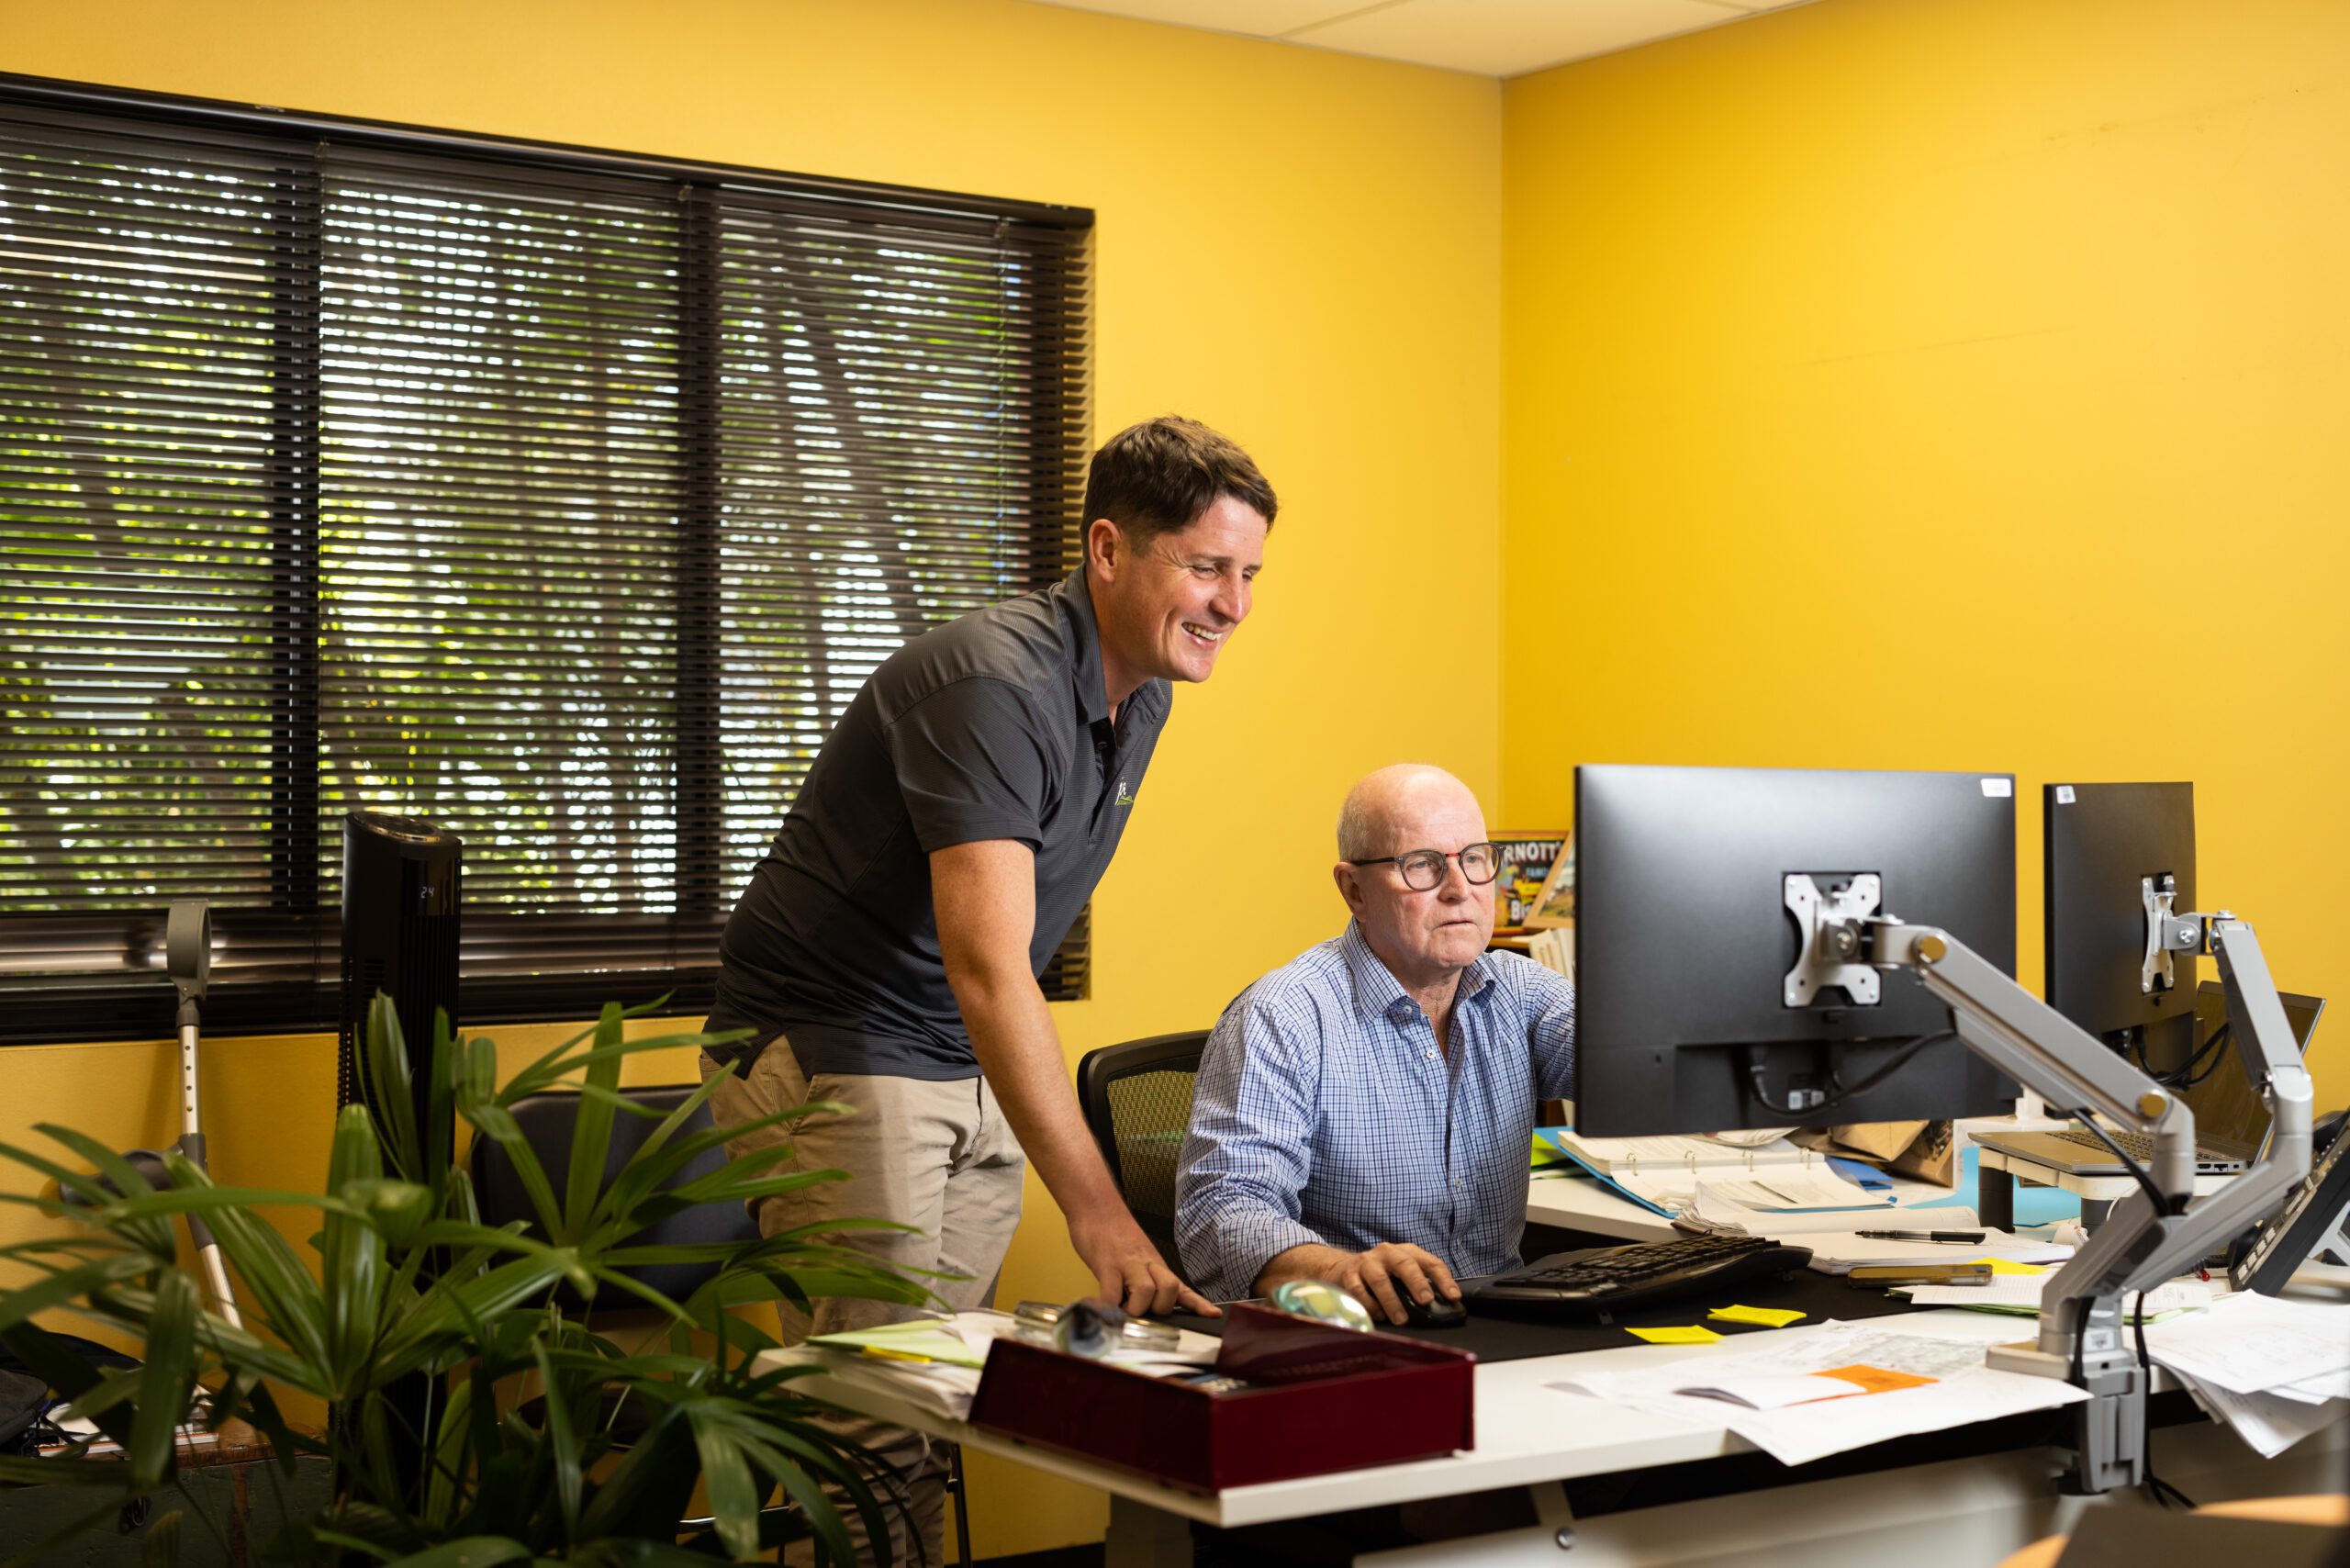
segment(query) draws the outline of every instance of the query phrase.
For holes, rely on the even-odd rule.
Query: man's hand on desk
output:
[[[1176,1276],[1123,1204],[1111,1204],[1097,1215],[1082,1220],[1073,1216],[1069,1222],[1070,1241],[1084,1263],[1097,1277],[1101,1299],[1121,1305],[1129,1315],[1154,1316],[1179,1310],[1209,1316],[1221,1316],[1221,1311]]]
[[[1443,1260],[1424,1249],[1407,1243],[1384,1243],[1359,1253],[1319,1244],[1300,1245],[1276,1255],[1255,1281],[1255,1294],[1268,1295],[1281,1283],[1297,1279],[1321,1280],[1342,1286],[1371,1311],[1397,1327],[1409,1320],[1402,1297],[1405,1294],[1425,1305],[1438,1297],[1458,1302],[1462,1293]]]

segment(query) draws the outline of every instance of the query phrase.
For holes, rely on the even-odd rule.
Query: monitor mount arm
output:
[[[2196,1159],[2192,1113],[2181,1101],[1948,933],[1874,912],[1874,887],[1811,899],[1808,921],[1791,877],[1788,902],[1804,934],[1797,969],[1813,971],[1813,986],[1846,983],[1839,973],[1863,968],[1908,972],[1952,1010],[1958,1038],[1991,1065],[2042,1094],[2053,1107],[2094,1111],[2154,1138],[2156,1151],[2150,1171],[2161,1205],[2142,1190],[2121,1204],[2043,1291],[2037,1341],[1991,1348],[1993,1367],[2073,1381],[2092,1395],[2081,1409],[2078,1450],[2066,1489],[2093,1494],[2141,1482],[2144,1376],[2127,1343],[2123,1298],[2177,1276],[2273,1211],[2310,1167],[2312,1087],[2252,927],[2231,914],[2149,914],[2149,940],[2169,954],[2210,951],[2221,965],[2232,1040],[2272,1113],[2272,1141],[2250,1169],[2199,1203],[2193,1200]]]

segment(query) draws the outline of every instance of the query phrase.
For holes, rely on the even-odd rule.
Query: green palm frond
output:
[[[220,1186],[178,1155],[166,1156],[171,1187],[154,1191],[128,1161],[72,1128],[40,1126],[55,1152],[0,1145],[0,1157],[56,1183],[56,1198],[13,1197],[74,1228],[0,1249],[24,1282],[0,1294],[0,1338],[124,1450],[122,1459],[0,1459],[0,1484],[69,1484],[110,1502],[163,1494],[174,1484],[175,1429],[183,1421],[247,1420],[271,1441],[281,1470],[309,1455],[329,1465],[332,1502],[319,1518],[292,1521],[271,1547],[274,1561],[459,1568],[554,1557],[581,1564],[658,1564],[752,1557],[787,1537],[811,1537],[828,1560],[849,1562],[849,1526],[824,1491],[832,1486],[874,1542],[888,1541],[874,1459],[810,1421],[822,1407],[795,1390],[797,1369],[757,1372],[749,1358],[776,1340],[736,1309],[834,1294],[914,1305],[936,1300],[919,1276],[882,1266],[836,1238],[883,1222],[843,1220],[743,1245],[643,1242],[645,1230],[697,1203],[738,1204],[845,1177],[839,1170],[778,1173],[791,1148],[773,1144],[681,1182],[682,1173],[734,1137],[839,1107],[811,1103],[733,1128],[688,1130],[719,1078],[672,1110],[643,1104],[619,1085],[629,1056],[737,1039],[688,1034],[627,1039],[624,1024],[645,1010],[616,1007],[498,1085],[492,1041],[457,1037],[440,1018],[420,1085],[393,1005],[376,998],[363,1057],[375,1110],[353,1104],[338,1115],[320,1193]],[[467,1173],[452,1165],[443,1124],[455,1115],[509,1154],[537,1225],[484,1225]],[[668,1326],[661,1350],[632,1352],[561,1315],[554,1302],[564,1284],[588,1300],[653,1307]],[[560,1172],[543,1169],[510,1111],[522,1097],[569,1083],[580,1096],[571,1150]],[[185,1215],[207,1221],[237,1286],[243,1327],[204,1309],[204,1291],[177,1260],[174,1222]],[[63,1316],[141,1338],[149,1353],[135,1372],[93,1372],[38,1327]],[[715,1274],[682,1301],[643,1284],[634,1271],[676,1263],[717,1265]],[[621,1116],[655,1124],[610,1181],[604,1178],[612,1133]],[[298,1431],[279,1406],[287,1390],[327,1403],[324,1432]],[[680,1547],[677,1527],[700,1486],[714,1519],[711,1538]],[[316,1234],[297,1247],[263,1215],[270,1211],[314,1214]],[[797,1506],[787,1518],[760,1511],[778,1493]]]

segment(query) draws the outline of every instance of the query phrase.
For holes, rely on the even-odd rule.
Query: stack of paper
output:
[[[888,1391],[922,1407],[958,1420],[966,1417],[977,1391],[988,1350],[995,1338],[1014,1333],[1013,1316],[991,1310],[969,1310],[946,1317],[927,1317],[813,1338],[805,1346],[821,1359],[828,1374]],[[1220,1347],[1216,1338],[1183,1328],[1175,1350],[1116,1350],[1103,1359],[1105,1362],[1154,1376],[1213,1366]]]
[[[1884,1226],[1908,1228],[1981,1228],[1970,1209],[1941,1209],[1932,1211],[1930,1217],[1918,1209],[1897,1207],[1889,1193],[1871,1193],[1854,1184],[1847,1184],[1853,1199],[1831,1208],[1806,1210],[1767,1209],[1747,1205],[1710,1180],[1698,1182],[1691,1213],[1717,1226],[1734,1226],[1751,1235],[1796,1239],[1812,1232],[1849,1231],[1856,1227]]]
[[[1825,1160],[1781,1137],[1751,1147],[1699,1137],[1589,1137],[1571,1128],[1543,1129],[1540,1136],[1612,1190],[1662,1215],[1705,1213],[1709,1204],[1725,1218],[1741,1224],[1757,1215],[1775,1218],[1807,1211],[1867,1209],[1891,1206],[1890,1194],[1869,1193],[1829,1169]]]
[[[1791,1240],[1812,1250],[1811,1269],[1836,1276],[1849,1273],[1852,1268],[1921,1263],[1963,1263],[1986,1260],[2032,1265],[2063,1261],[2072,1257],[2073,1248],[1980,1226],[1971,1222],[1946,1227],[1965,1232],[1981,1231],[1986,1239],[1980,1243],[1897,1242],[1863,1237],[1852,1228],[1791,1233]],[[1938,1217],[1933,1228],[1946,1228]]]
[[[2055,1271],[2032,1268],[2030,1271],[1999,1272],[1986,1287],[1935,1286],[1893,1287],[1907,1294],[1914,1304],[1923,1306],[1953,1306],[2036,1317],[2040,1312],[2042,1295]],[[2132,1321],[2142,1316],[2151,1324],[2176,1314],[2209,1306],[2218,1283],[2188,1276],[2160,1284],[2142,1295],[2133,1292],[2122,1298],[2126,1316]]]
[[[1762,1348],[1735,1355],[1724,1345],[1655,1367],[1582,1373],[1552,1386],[1577,1395],[1602,1398],[1706,1427],[1729,1429],[1786,1463],[1796,1464],[1900,1437],[2078,1402],[2087,1393],[2060,1380],[1989,1369],[1979,1343],[1882,1331],[1864,1325],[1831,1323],[1740,1339],[1737,1346]]]
[[[2264,1457],[2270,1457],[2350,1412],[2350,1304],[2285,1301],[2248,1293],[2223,1298],[2208,1310],[2152,1326],[2145,1331],[2150,1358],[2179,1377],[2207,1413],[2225,1423]]]

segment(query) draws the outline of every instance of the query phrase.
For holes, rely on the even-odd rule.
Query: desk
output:
[[[1880,1568],[1888,1560],[1924,1568],[1944,1562],[1975,1568],[2070,1524],[2084,1499],[2057,1497],[2051,1481],[2060,1467],[2049,1450],[2036,1448],[1806,1483],[1791,1469],[1788,1485],[1579,1520],[1569,1519],[1561,1483],[1753,1451],[1734,1435],[1569,1395],[1545,1386],[1578,1370],[1645,1364],[1706,1353],[1702,1348],[1630,1345],[1618,1349],[1479,1365],[1476,1371],[1476,1448],[1449,1457],[1195,1495],[968,1427],[868,1386],[818,1373],[793,1385],[819,1398],[1108,1491],[1113,1498],[1107,1568],[1180,1568],[1190,1562],[1189,1520],[1229,1528],[1512,1487],[1529,1489],[1539,1526],[1378,1554],[1361,1561],[1385,1568],[1539,1563],[1556,1568],[1612,1568],[1716,1563],[1748,1568]],[[2350,1451],[2350,1424],[2340,1423],[2266,1462],[2216,1424],[2165,1428],[2156,1439],[2159,1470],[2199,1502],[2330,1487]],[[2019,1320],[1952,1309],[1903,1316],[1901,1329],[1989,1343],[2019,1338]],[[823,1361],[817,1351],[768,1351],[766,1360]],[[1572,1530],[1573,1556],[1561,1557],[1559,1531]]]

